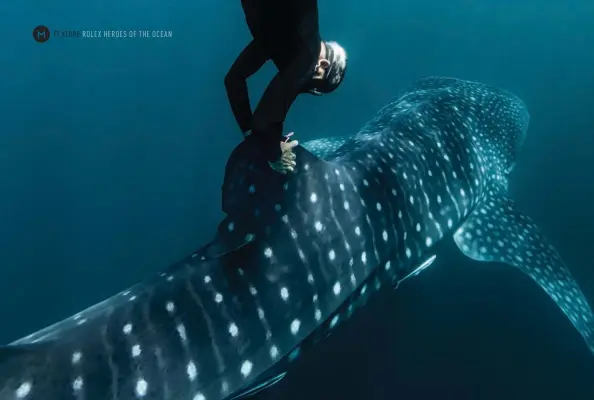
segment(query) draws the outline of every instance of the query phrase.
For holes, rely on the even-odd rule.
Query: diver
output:
[[[346,51],[336,42],[320,40],[317,0],[241,0],[248,26],[253,39],[236,59],[225,78],[225,85],[232,111],[246,140],[252,140],[262,151],[274,171],[285,174],[293,171],[296,164],[292,149],[299,143],[295,140],[289,142],[289,136],[283,141],[283,124],[290,107],[300,92],[318,95],[332,92],[342,83],[347,65]],[[246,80],[260,69],[268,60],[272,60],[279,71],[269,84],[253,113],[250,104]]]

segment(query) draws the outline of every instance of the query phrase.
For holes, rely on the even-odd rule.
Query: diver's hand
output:
[[[296,147],[299,143],[295,140],[291,141],[284,141],[280,143],[281,151],[281,155],[278,161],[269,163],[272,169],[273,169],[277,172],[284,174],[288,172],[294,172],[294,168],[296,167],[296,161],[295,163],[296,156],[293,152],[292,149]]]
[[[282,141],[280,144],[282,154],[289,153],[294,156],[292,149],[298,146],[299,142],[297,140],[294,140],[290,141]]]

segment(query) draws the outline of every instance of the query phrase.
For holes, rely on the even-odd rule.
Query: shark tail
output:
[[[569,319],[582,336],[590,350],[594,353],[594,314],[583,293],[558,253],[530,218],[517,209],[513,201],[506,197],[501,188],[500,195],[488,197],[480,203],[467,220],[456,233],[454,237],[456,243],[463,253],[474,260],[502,262],[518,268],[533,279],[555,302]]]

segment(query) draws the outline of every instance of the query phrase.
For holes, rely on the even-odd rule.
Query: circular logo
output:
[[[35,27],[33,31],[33,36],[34,40],[40,43],[43,43],[50,39],[50,33],[49,29],[45,26],[41,25],[36,27]]]

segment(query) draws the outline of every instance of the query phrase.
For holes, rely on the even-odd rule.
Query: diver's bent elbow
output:
[[[227,89],[231,88],[235,88],[241,85],[245,80],[243,77],[239,76],[231,70],[225,76],[224,80],[224,84]]]

